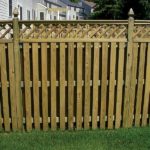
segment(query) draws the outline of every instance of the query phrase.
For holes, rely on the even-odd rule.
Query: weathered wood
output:
[[[16,109],[17,105],[15,99],[15,87],[14,89],[15,81],[15,77],[14,62],[14,54],[13,47],[13,43],[8,43],[8,55],[9,71],[9,75],[10,91],[10,95],[11,111],[12,126],[12,130],[15,131],[17,130],[17,113],[16,111],[17,107]]]
[[[34,125],[35,129],[38,129],[36,130],[40,129],[40,122],[39,118],[40,120],[39,116],[40,118],[39,114],[40,116],[39,111],[39,89],[38,84],[39,78],[39,74],[38,69],[39,71],[38,62],[38,43],[32,43],[32,65],[33,69],[32,67],[33,71],[33,98],[34,114]]]
[[[91,43],[86,43],[85,52],[85,94],[84,98],[85,96],[84,103],[84,129],[89,129],[89,124],[90,108],[90,100],[91,96],[90,91],[90,85],[91,69]]]
[[[93,60],[94,58],[94,63],[92,67],[93,67],[93,98],[92,113],[92,129],[96,129],[97,128],[97,124],[98,108],[98,88],[99,72],[99,43],[94,43],[94,56]]]
[[[136,43],[135,42],[133,46],[133,50],[132,54],[133,52],[132,59],[132,68],[131,72],[132,70],[131,76],[130,91],[129,100],[130,98],[130,103],[129,114],[128,119],[129,117],[129,121],[128,123],[130,127],[133,125],[133,119],[134,105],[135,99],[136,83],[137,67],[138,51],[138,44]]]
[[[15,68],[15,97],[17,105],[17,122],[18,130],[23,130],[23,114],[22,103],[21,86],[20,87],[21,79],[21,64],[20,57],[19,40],[19,29],[18,16],[18,12],[16,12],[14,13],[13,24],[13,33],[14,33],[13,37],[13,41],[14,45],[13,43],[14,54],[15,62],[14,60]]]
[[[51,43],[51,76],[50,74],[51,78],[51,87],[50,85],[51,89],[51,128],[52,130],[56,130],[56,43]]]
[[[63,130],[65,129],[65,108],[66,110],[65,105],[65,43],[60,43],[60,58],[59,56],[60,62],[60,73],[59,77],[60,81],[60,87],[59,85],[60,89],[60,98],[59,96],[60,102],[60,129]]]
[[[144,100],[142,116],[142,126],[146,126],[147,124],[147,116],[148,112],[149,102],[150,88],[150,43],[148,43],[147,56],[146,71],[145,87]]]
[[[135,113],[135,126],[140,126],[140,122],[141,118],[140,116],[141,114],[141,110],[143,95],[143,87],[144,71],[145,59],[146,45],[145,43],[141,43],[140,48],[140,54],[139,58],[140,56],[139,65],[138,78],[137,93],[136,101],[136,105],[135,108],[136,106]]]
[[[122,100],[123,95],[122,97],[123,91],[123,80],[124,64],[124,55],[125,47],[125,43],[119,43],[119,50],[118,63],[118,67],[117,78],[118,76],[117,81],[118,81],[117,84],[118,82],[117,86],[117,90],[116,105],[116,115],[115,124],[115,128],[120,128],[121,122],[122,112],[121,114],[122,110],[122,102],[123,98]]]
[[[124,127],[130,127],[134,125],[133,120],[138,127],[140,125],[145,126],[150,122],[149,114],[150,98],[149,59],[149,27],[150,21],[134,21],[133,17],[134,13],[130,10],[128,23],[125,21],[75,21],[63,21],[59,22],[53,21],[18,21],[18,14],[16,10],[13,21],[0,21],[2,25],[2,35],[0,38],[0,59],[0,79],[0,113],[0,128],[6,128],[9,132],[11,127],[13,131],[22,130],[25,124],[27,131],[31,131],[32,125],[37,129],[43,126],[43,130],[48,130],[49,124],[52,130],[56,130],[58,127],[63,130],[68,126],[69,129],[73,129],[75,124],[77,129],[86,128],[96,129],[100,124],[100,128],[104,129],[107,127],[112,130],[115,122],[115,128]]]
[[[61,42],[59,41],[64,42],[126,42],[128,41],[124,38],[116,38],[118,39],[111,38],[107,39],[109,38],[98,38],[100,39],[96,38],[91,39],[93,38],[89,39],[90,38],[48,38],[46,39],[20,39],[21,44],[22,43],[27,42],[37,43],[42,42]]]
[[[26,119],[26,129],[27,131],[31,131],[32,129],[32,124],[31,120],[32,122],[31,115],[31,96],[30,81],[30,60],[29,55],[30,51],[29,47],[29,43],[24,43],[23,45],[24,61],[24,73],[25,89],[25,111],[26,117],[25,115]]]
[[[129,12],[128,27],[128,37],[127,50],[126,63],[125,82],[125,88],[124,101],[123,108],[124,106],[123,111],[123,127],[130,127],[129,122],[129,115],[130,107],[131,103],[129,98],[130,92],[130,87],[132,72],[131,73],[132,65],[132,53],[133,49],[132,51],[133,45],[133,37],[134,21],[134,17],[133,19],[134,14],[132,9],[131,8]]]
[[[41,46],[41,53],[42,69],[42,109],[43,125],[43,130],[46,131],[48,130],[48,96],[47,81],[47,43],[42,43]]]
[[[68,46],[68,127],[69,129],[73,129],[73,119],[74,113],[73,115],[74,109],[74,105],[73,107],[74,103],[74,43],[69,43]]]
[[[146,72],[145,87],[144,100],[143,104],[144,102],[143,106],[142,119],[142,126],[146,126],[147,124],[147,117],[149,106],[150,91],[150,43],[148,43],[147,56],[146,68]]]
[[[101,82],[101,101],[100,116],[100,127],[101,129],[105,129],[106,126],[105,125],[106,107],[106,103],[107,93],[107,65],[108,61],[107,63],[108,59],[108,43],[102,43],[102,69],[101,74],[102,72],[101,77],[102,77]]]
[[[2,92],[2,105],[3,113],[4,125],[5,131],[10,131],[10,127],[9,116],[9,108],[10,110],[9,105],[8,95],[7,80],[7,75],[8,71],[7,73],[6,62],[6,53],[5,44],[0,44],[1,56],[1,76]]]
[[[111,43],[111,47],[110,60],[110,72],[109,87],[109,96],[108,111],[108,129],[112,129],[113,128],[113,124],[114,108],[114,102],[115,96],[114,98],[115,94],[115,82],[114,84],[115,80],[115,74],[116,58],[116,43]]]
[[[83,65],[82,54],[83,54],[82,43],[77,43],[77,103],[76,118],[77,129],[81,129],[82,127],[82,96],[83,98],[82,93],[83,95],[82,90],[82,63]]]

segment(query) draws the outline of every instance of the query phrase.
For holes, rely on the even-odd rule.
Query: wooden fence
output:
[[[133,12],[131,9],[129,15],[129,20],[111,21],[21,21],[18,20],[18,14],[14,13],[13,21],[0,21],[0,129],[7,131],[25,130],[30,131],[33,129],[53,130],[60,129],[94,129],[99,128],[103,129],[108,128],[108,129],[124,127],[143,126],[150,124],[150,21],[142,21],[134,20]]]

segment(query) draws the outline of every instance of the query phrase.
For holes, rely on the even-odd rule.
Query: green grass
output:
[[[61,131],[53,132],[49,131],[49,132],[34,131],[30,133],[0,133],[0,150],[13,150],[11,149],[18,150],[150,150],[150,127],[145,127],[147,128],[138,128],[126,129],[110,130],[106,130],[84,131]]]

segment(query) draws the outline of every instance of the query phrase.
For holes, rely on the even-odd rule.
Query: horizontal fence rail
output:
[[[123,127],[142,126],[150,125],[150,20],[145,21],[134,20],[132,11],[130,11],[129,20],[112,21],[114,20],[90,21],[19,21],[16,13],[12,21],[0,21],[0,130],[10,131],[23,130],[31,131],[33,129],[41,129],[45,131],[49,129],[54,130],[59,129],[63,130],[68,129],[94,129],[98,128],[103,129],[110,129]]]

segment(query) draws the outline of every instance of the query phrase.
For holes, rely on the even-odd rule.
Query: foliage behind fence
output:
[[[0,24],[0,111],[0,128],[4,128],[5,131],[26,129],[28,131],[35,129],[39,129],[48,130],[49,127],[53,130],[58,128],[63,129],[77,129],[114,128],[138,126],[144,126],[150,124],[150,21],[134,21],[133,12],[130,10],[129,20],[115,21],[24,21],[18,21],[17,14],[14,15],[13,21],[1,21]]]

